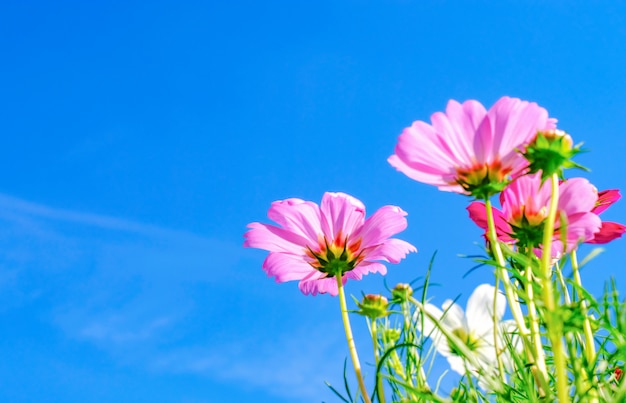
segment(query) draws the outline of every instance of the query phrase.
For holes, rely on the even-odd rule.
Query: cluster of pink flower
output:
[[[556,119],[550,118],[546,110],[535,103],[503,96],[488,111],[477,101],[449,102],[445,111],[431,115],[431,124],[417,120],[401,134],[389,163],[412,179],[437,186],[441,190],[469,195],[480,201],[500,193],[501,210],[493,211],[499,241],[540,251],[542,232],[551,198],[551,190],[546,181],[546,167],[553,166],[555,172],[562,173],[561,167],[576,166],[568,159],[577,152],[569,136],[556,128]],[[396,206],[385,206],[366,220],[364,204],[352,197],[341,193],[325,193],[320,206],[300,199],[290,199],[274,202],[267,215],[281,227],[257,223],[250,223],[244,246],[271,251],[263,265],[264,270],[278,281],[300,280],[299,287],[304,294],[328,293],[337,295],[336,276],[341,276],[343,283],[349,279],[358,279],[371,272],[385,273],[385,266],[377,261],[397,262],[416,249],[410,243],[390,237],[406,228],[405,212]],[[602,222],[598,215],[621,197],[616,189],[599,192],[584,178],[573,178],[560,182],[557,215],[551,254],[555,257],[575,249],[579,243],[605,243],[621,236],[626,230],[625,225],[609,222]],[[474,201],[468,208],[472,221],[487,230],[486,208],[482,202]]]

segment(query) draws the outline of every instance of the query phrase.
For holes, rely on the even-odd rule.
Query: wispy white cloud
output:
[[[249,270],[241,259],[243,251],[239,244],[119,218],[56,208],[0,194],[0,224],[11,230],[0,235],[0,304],[7,310],[16,304],[45,310],[38,313],[64,332],[69,340],[90,344],[108,354],[123,365],[166,374],[185,374],[252,389],[298,401],[318,402],[325,391],[324,380],[333,379],[331,369],[340,370],[344,354],[341,330],[330,334],[314,318],[300,319],[296,308],[290,325],[270,330],[252,319],[268,309],[249,305],[249,297],[269,298],[266,304],[283,304],[293,296],[287,287],[276,288],[269,280],[266,287],[257,286],[255,281],[264,277],[260,268]],[[307,306],[312,300],[301,298]]]
[[[150,339],[159,330],[172,324],[171,318],[167,317],[159,317],[145,323],[127,323],[128,319],[126,316],[114,315],[100,320],[95,320],[85,325],[79,332],[79,336],[85,339],[96,341],[100,343],[105,342],[119,343],[138,342]]]
[[[219,379],[247,387],[262,388],[277,396],[292,399],[302,402],[320,402],[324,396],[330,397],[330,392],[325,385],[324,381],[332,381],[335,385],[344,383],[338,371],[345,356],[345,342],[342,338],[342,329],[326,323],[316,329],[297,328],[277,334],[272,339],[251,336],[241,337],[235,342],[227,342],[212,346],[174,350],[156,357],[152,362],[153,370],[192,374]]]
[[[9,212],[14,219],[24,221],[25,216],[36,217],[51,220],[70,222],[82,225],[94,226],[103,229],[131,232],[142,234],[164,236],[182,236],[195,237],[195,235],[187,232],[168,229],[156,226],[104,215],[94,214],[52,207],[42,204],[35,203],[18,198],[5,194],[0,193],[0,210],[6,217]]]
[[[157,338],[177,321],[189,315],[194,308],[194,290],[210,287],[215,282],[229,282],[225,275],[238,260],[239,245],[186,232],[118,218],[57,208],[16,198],[5,194],[0,194],[0,223],[6,230],[0,234],[0,310],[45,300],[53,321],[74,338],[92,341],[100,345],[130,343],[151,338]],[[214,270],[217,264],[221,270]]]

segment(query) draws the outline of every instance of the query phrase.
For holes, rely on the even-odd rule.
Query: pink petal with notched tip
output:
[[[343,193],[327,193],[324,194],[320,207],[321,215],[321,229],[326,236],[329,243],[339,235],[343,237],[350,235],[357,231],[363,225],[365,214],[365,206],[358,200],[350,196]]]
[[[593,239],[595,234],[600,230],[602,223],[599,217],[592,213],[576,213],[578,214],[568,215],[567,232],[567,252],[571,252],[580,242],[587,242]]]
[[[439,186],[448,184],[447,176],[453,180],[455,172],[451,168],[459,163],[454,157],[442,150],[439,138],[433,127],[422,121],[415,121],[413,125],[405,129],[399,137],[398,142],[395,148],[395,154],[388,158],[388,162],[398,170],[415,180]]]
[[[407,213],[398,207],[394,206],[384,206],[378,210],[364,222],[363,227],[353,235],[362,239],[362,247],[366,248],[373,245],[376,245],[386,240],[390,237],[406,229],[407,225],[407,221],[405,217]]]
[[[244,235],[245,238],[244,247],[250,247],[264,249],[270,251],[299,254],[303,251],[305,247],[311,241],[288,230],[274,226],[258,223],[252,223],[248,225],[249,230]]]
[[[361,280],[364,275],[371,273],[379,273],[385,275],[387,272],[386,266],[380,263],[376,262],[363,262],[354,269],[344,274],[344,276],[350,279],[355,280]]]
[[[318,206],[314,203],[295,198],[273,202],[268,212],[268,217],[285,229],[297,234],[310,241],[317,242],[317,234],[321,234],[320,217],[320,211]]]
[[[583,178],[574,178],[563,182],[559,186],[559,192],[558,209],[565,212],[569,215],[581,212],[587,212],[591,213],[595,207],[598,199],[598,194],[594,186],[587,180]],[[548,188],[550,186],[543,186]]]
[[[505,188],[501,195],[502,212],[509,220],[519,213],[521,206],[525,206],[525,210],[527,214],[536,214],[540,212],[542,208],[546,208],[549,202],[551,193],[550,186],[541,186],[541,178],[539,173],[527,175],[521,177],[514,181]]]
[[[309,263],[304,260],[302,256],[293,255],[284,253],[275,252],[271,252],[265,260],[262,267],[265,272],[271,277],[275,277],[277,282],[282,282],[294,280],[301,280],[311,273],[312,269]]]
[[[378,260],[383,260],[392,263],[399,263],[409,252],[417,252],[417,249],[412,245],[402,240],[392,238],[376,246],[366,249],[367,261]]]
[[[592,211],[593,213],[598,214],[602,213],[614,203],[620,199],[621,195],[618,189],[609,189],[611,190],[606,190],[598,192],[598,199],[595,207]]]
[[[535,103],[524,101],[516,98],[502,97],[490,109],[488,113],[488,118],[492,126],[492,132],[494,133],[493,144],[491,151],[492,155],[498,156],[504,160],[517,153],[516,150],[530,142],[536,135],[538,131],[546,130],[555,128],[554,124],[556,120],[548,118],[548,113],[546,110]]]
[[[325,278],[316,274],[309,279],[302,281],[298,285],[299,289],[306,295],[313,295],[329,293],[330,295],[335,296],[338,294],[337,281],[334,277],[330,278]],[[347,278],[344,276],[342,279],[342,283],[345,285]]]
[[[601,229],[595,233],[593,238],[586,243],[593,244],[605,244],[610,242],[616,239],[621,237],[626,231],[626,226],[618,223],[612,222],[602,222]]]
[[[452,100],[448,102],[445,114],[440,112],[433,114],[431,117],[432,126],[436,132],[440,133],[441,145],[446,148],[448,153],[455,156],[455,160],[459,163],[466,161],[470,161],[475,158],[473,138],[470,134],[475,133],[483,120],[487,112],[483,106],[479,102],[471,100],[461,104],[456,101]]]

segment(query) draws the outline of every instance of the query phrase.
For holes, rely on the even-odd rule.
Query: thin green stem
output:
[[[582,288],[582,283],[576,254],[576,250],[571,253],[571,261],[575,283],[579,288],[577,292],[579,298],[581,302],[581,310],[584,317],[583,328],[586,342],[585,345],[585,354],[588,362],[591,363],[595,362],[595,357],[596,353],[595,348],[595,342],[591,325],[589,318],[587,303],[580,289]]]
[[[497,265],[496,270],[496,278],[502,280],[508,302],[520,335],[528,361],[534,364],[536,362],[535,353],[533,349],[534,342],[531,338],[531,333],[525,323],[524,316],[514,290],[507,270],[505,266],[506,263],[498,240],[493,213],[493,208],[490,200],[486,198],[485,203],[488,226],[488,236]],[[531,365],[531,369],[539,386],[541,394],[545,392],[549,394],[547,370],[542,370],[545,366],[545,360],[542,366]]]
[[[583,315],[583,330],[585,338],[584,349],[587,365],[594,365],[596,359],[595,342],[589,316],[587,302],[581,290],[582,288],[582,284],[576,252],[575,250],[571,252],[571,263],[573,272],[574,280],[577,286],[577,294],[580,301],[581,311]],[[597,391],[594,387],[590,392],[590,399],[591,403],[595,403],[598,402],[598,395]]]
[[[374,349],[374,355],[376,368],[377,368],[380,360],[379,351],[378,339],[377,320],[373,318],[371,324],[371,329],[372,341]],[[379,402],[385,403],[386,402],[383,385],[383,381],[382,376],[377,376],[378,381],[376,386],[378,398]]]
[[[497,277],[503,281],[506,296],[515,321],[518,328],[523,337],[527,337],[529,333],[524,321],[524,316],[511,284],[510,278],[505,267],[505,261],[497,236],[493,214],[492,205],[490,200],[486,198],[485,202],[488,225],[488,236],[491,244],[492,250],[497,262]]]
[[[535,300],[534,289],[534,276],[532,270],[532,266],[529,264],[525,269],[526,282],[527,304],[532,344],[534,350],[535,362],[539,370],[545,379],[547,378],[547,369],[545,360],[545,356],[543,348],[543,343],[541,337],[539,321]],[[529,254],[533,252],[528,251]]]
[[[361,370],[361,367],[352,332],[348,313],[344,290],[341,276],[336,276],[338,288],[338,294],[340,302],[342,319],[345,331],[346,338],[358,383],[363,398],[366,403],[371,403],[364,381]]]
[[[494,343],[494,347],[496,351],[496,355],[498,370],[499,375],[503,383],[506,383],[506,375],[504,370],[504,366],[501,355],[501,351],[500,343],[500,339],[499,335],[500,327],[498,315],[497,310],[497,304],[499,289],[499,279],[498,272],[496,272],[496,275],[494,291],[494,296],[492,310],[493,331]]]
[[[405,341],[410,344],[416,344],[414,339],[415,333],[411,331],[411,315],[409,303],[406,301],[402,303],[402,311],[404,323],[403,332]],[[419,361],[418,355],[415,347],[407,347],[407,372],[405,380],[412,386],[414,386],[413,377],[413,371],[411,370],[410,363],[418,363]],[[418,386],[423,386],[425,383],[425,377],[420,376],[421,372],[417,370],[417,378]]]
[[[556,274],[558,281],[562,291],[563,296],[563,300],[565,304],[571,304],[572,301],[567,286],[566,282],[559,264],[557,261],[554,265],[554,266],[556,270],[554,270]]]
[[[563,325],[561,319],[556,312],[555,299],[554,291],[551,277],[552,271],[552,242],[554,234],[554,226],[556,218],[559,197],[558,178],[557,174],[553,174],[550,179],[551,191],[551,198],[547,217],[545,221],[542,248],[541,268],[542,292],[545,307],[547,311],[545,318],[546,326],[549,338],[552,346],[554,362],[556,372],[555,376],[557,389],[557,395],[560,402],[563,403],[570,401],[568,390],[567,380],[566,355],[563,344]]]

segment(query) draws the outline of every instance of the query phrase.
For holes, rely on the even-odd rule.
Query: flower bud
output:
[[[616,381],[619,382],[620,382],[623,376],[623,372],[625,372],[620,368],[619,367],[615,369],[613,374]]]
[[[403,303],[409,300],[413,293],[413,291],[410,285],[405,283],[398,283],[392,290],[392,298],[393,302],[398,303]]]
[[[580,145],[574,146],[571,136],[562,130],[549,130],[538,132],[535,138],[526,148],[523,154],[529,163],[529,173],[534,173],[542,171],[542,181],[556,173],[562,178],[564,168],[584,168],[571,160],[575,155],[581,152]]]
[[[386,345],[393,345],[399,340],[401,336],[401,331],[400,329],[392,328],[385,328],[382,334],[383,343]]]
[[[360,309],[358,313],[362,315],[370,318],[375,319],[387,316],[389,313],[387,309],[388,307],[388,302],[387,298],[381,295],[368,294],[364,296],[364,297],[361,303],[357,303]]]

